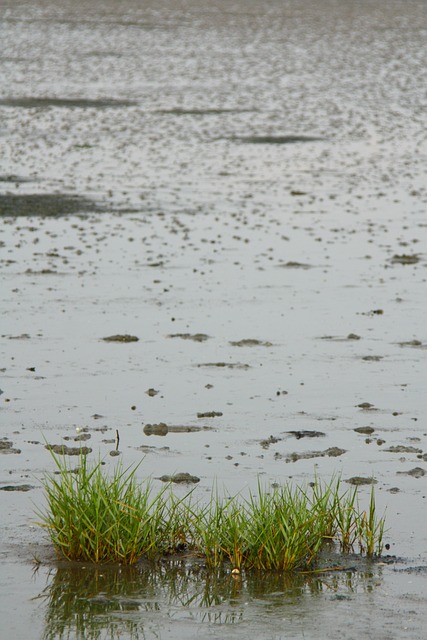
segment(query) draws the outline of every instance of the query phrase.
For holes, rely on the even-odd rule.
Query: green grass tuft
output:
[[[79,469],[74,474],[62,458],[52,452],[59,474],[45,474],[43,482],[47,501],[47,510],[39,513],[42,526],[47,528],[58,555],[73,560],[98,563],[109,562],[134,563],[143,557],[153,558],[184,551],[204,557],[207,566],[214,568],[228,562],[236,569],[277,570],[283,571],[308,570],[314,568],[320,551],[327,540],[334,540],[344,552],[354,551],[356,545],[368,556],[381,555],[384,535],[384,518],[377,517],[374,490],[372,486],[368,511],[359,510],[357,489],[352,488],[342,493],[339,479],[334,479],[328,484],[317,479],[307,488],[286,486],[270,490],[259,485],[256,495],[221,498],[215,490],[207,503],[193,500],[193,491],[179,499],[168,485],[154,495],[150,482],[138,483],[135,476],[138,466],[125,468],[119,463],[110,478],[103,470],[101,462],[89,466],[85,456],[81,456]]]

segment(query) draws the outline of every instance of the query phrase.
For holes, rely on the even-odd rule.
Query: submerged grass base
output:
[[[366,511],[359,508],[356,486],[341,493],[339,478],[324,484],[317,479],[307,487],[292,487],[288,485],[270,490],[259,485],[257,494],[244,498],[238,495],[224,500],[214,491],[207,504],[194,500],[192,491],[179,500],[167,486],[154,495],[150,482],[139,483],[134,476],[138,467],[123,468],[120,463],[109,478],[103,470],[100,462],[89,466],[85,456],[81,457],[79,470],[73,474],[61,458],[52,453],[60,474],[47,474],[43,480],[47,501],[47,510],[39,513],[41,525],[47,528],[58,555],[76,561],[134,563],[144,556],[153,558],[184,551],[203,556],[208,566],[217,567],[228,560],[235,569],[281,570],[288,571],[313,569],[323,544],[333,539],[345,553],[357,548],[368,556],[381,555],[385,520],[376,516],[374,489],[372,485],[369,507]]]

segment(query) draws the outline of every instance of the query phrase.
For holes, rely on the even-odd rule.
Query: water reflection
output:
[[[289,613],[289,608],[297,606],[299,616],[308,615],[314,600],[324,597],[340,600],[352,599],[353,594],[371,591],[382,582],[381,568],[375,564],[311,575],[295,575],[272,573],[262,575],[255,573],[235,577],[225,568],[216,572],[209,571],[198,561],[180,559],[165,563],[140,565],[132,567],[97,567],[86,565],[68,565],[56,569],[49,574],[47,586],[38,597],[46,602],[44,639],[80,638],[91,639],[124,637],[135,639],[150,637],[160,639],[162,629],[175,622],[215,625],[235,625],[255,616],[275,615],[282,616]]]

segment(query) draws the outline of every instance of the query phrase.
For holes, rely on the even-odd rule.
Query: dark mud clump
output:
[[[368,362],[378,362],[382,360],[383,358],[383,356],[367,355],[369,356],[363,356],[361,359]]]
[[[0,217],[25,217],[29,216],[50,217],[56,217],[75,214],[99,212],[99,207],[92,201],[88,199],[71,195],[63,194],[38,194],[20,195],[4,194],[0,196]]]
[[[192,334],[188,333],[178,333],[176,334],[171,334],[166,337],[171,338],[180,338],[186,340],[191,340],[195,342],[203,342],[209,339],[209,336],[205,334],[201,333]]]
[[[72,456],[77,455],[87,455],[92,452],[92,448],[88,447],[69,447],[65,445],[56,445],[46,444],[45,448],[55,454],[62,455],[67,455]]]
[[[365,411],[375,411],[377,410],[373,404],[368,402],[363,402],[355,406]]]
[[[149,388],[145,393],[150,397],[155,397],[159,392],[160,391],[153,389],[155,388]]]
[[[197,413],[197,418],[211,418],[224,416],[222,412],[213,411],[210,411],[206,412],[201,412]]]
[[[374,428],[369,426],[364,426],[366,427],[359,427],[354,429],[355,432],[365,435],[372,435],[372,432],[373,434],[375,430]]]
[[[344,481],[352,485],[359,486],[375,484],[377,484],[377,480],[371,477],[371,478],[364,477],[358,476],[354,476]]]
[[[118,335],[114,335],[102,338],[103,341],[108,342],[114,342],[125,343],[136,342],[140,339],[136,336],[125,334],[116,334]]]
[[[241,339],[243,340],[235,341],[230,341],[231,346],[244,347],[249,347],[260,346],[269,347],[273,346],[271,342],[267,341],[263,341],[256,339]]]
[[[22,450],[14,448],[13,447],[13,442],[8,440],[6,439],[8,438],[4,438],[0,440],[0,453],[5,454],[20,454]]]
[[[285,432],[295,437],[296,439],[307,438],[322,437],[326,435],[324,432],[317,431],[313,430],[300,430],[298,431],[293,430]]]
[[[91,108],[99,109],[110,108],[118,108],[132,106],[138,103],[133,101],[109,99],[80,99],[60,98],[48,97],[44,98],[28,97],[20,98],[6,98],[0,99],[0,106],[24,108],[38,108],[36,109],[53,107],[66,108],[78,108],[82,109]]]
[[[157,478],[163,482],[169,482],[187,484],[196,483],[200,482],[200,478],[196,476],[190,474],[186,472],[182,472],[172,475],[162,475],[161,477]]]

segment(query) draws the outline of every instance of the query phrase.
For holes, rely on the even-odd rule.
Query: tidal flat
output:
[[[427,458],[427,220],[425,94],[427,83],[427,9],[424,0],[270,0],[263,2],[112,0],[6,0],[2,7],[2,47],[0,53],[0,256],[1,302],[0,359],[0,475],[1,535],[0,613],[3,634],[16,640],[31,638],[246,638],[249,634],[261,640],[320,639],[423,640],[427,623],[427,535],[425,526]],[[246,494],[259,486],[302,485],[339,476],[350,487],[358,483],[360,506],[367,509],[373,482],[379,514],[386,515],[385,554],[372,561],[327,550],[325,563],[332,571],[313,576],[246,573],[237,578],[226,568],[213,574],[191,557],[129,568],[68,563],[57,559],[34,511],[44,504],[42,474],[55,471],[49,446],[66,456],[84,447],[89,461],[103,460],[106,470],[139,463],[138,478],[162,489],[162,478],[194,477],[193,494],[203,501],[216,489],[225,495]],[[178,497],[189,490],[187,483],[173,484]]]

